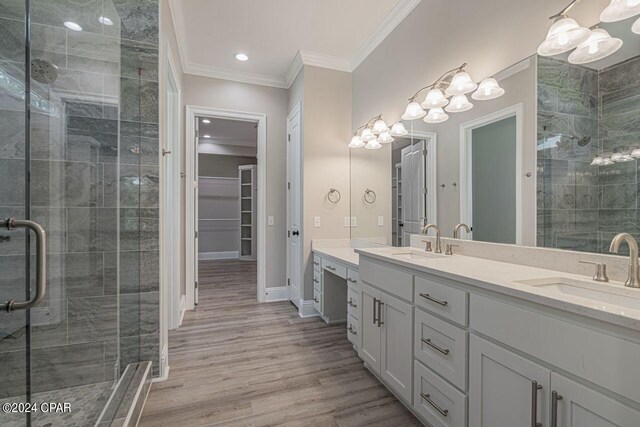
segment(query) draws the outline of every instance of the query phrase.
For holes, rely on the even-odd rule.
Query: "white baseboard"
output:
[[[181,326],[184,319],[184,317],[186,310],[186,299],[185,295],[183,295],[181,296],[180,307],[180,319],[178,327]]]
[[[222,251],[220,252],[202,252],[198,253],[198,260],[212,260],[233,259],[239,259],[239,251]]]
[[[284,301],[288,300],[289,296],[289,290],[287,286],[282,286],[280,287],[270,287],[266,288],[266,302]]]
[[[306,300],[300,299],[298,307],[299,309],[299,313],[300,317],[306,318],[307,317],[316,317],[321,315],[315,310],[315,309],[313,305],[314,301],[312,300]]]

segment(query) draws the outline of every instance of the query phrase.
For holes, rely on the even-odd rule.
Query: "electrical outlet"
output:
[[[353,216],[351,218],[350,224],[351,222],[351,227],[356,227],[357,225],[357,217]]]
[[[268,216],[268,224],[269,226],[273,226],[274,224],[274,217],[272,216]]]
[[[378,220],[377,222],[378,226],[384,226],[384,216],[378,216]]]
[[[317,228],[321,227],[321,218],[319,216],[315,216],[314,219],[314,227]]]
[[[350,227],[350,217],[346,216],[348,217],[344,217],[344,227]]]

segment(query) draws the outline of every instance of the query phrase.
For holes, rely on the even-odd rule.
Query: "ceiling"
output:
[[[289,87],[302,65],[307,64],[351,72],[402,20],[421,0],[294,0],[271,0],[267,1],[247,0],[171,0],[171,10],[177,34],[181,59],[186,73],[215,77],[279,87]],[[235,54],[240,52],[247,54],[250,60],[242,62],[235,59]]]

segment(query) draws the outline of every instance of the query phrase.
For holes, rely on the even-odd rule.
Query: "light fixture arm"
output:
[[[567,12],[576,4],[582,0],[572,0],[569,4],[556,14],[549,17],[550,20],[554,21],[561,18],[566,16]]]
[[[467,65],[467,63],[463,63],[461,66],[452,69],[448,71],[443,74],[432,84],[424,87],[418,90],[409,100],[410,102],[414,102],[420,93],[427,89],[431,89],[435,87],[442,82],[443,79],[452,73],[457,72],[462,72]],[[576,0],[574,1],[580,1]]]
[[[378,115],[373,117],[369,120],[365,123],[367,124],[362,125],[355,130],[354,135],[355,136],[361,129],[368,128],[371,124],[373,122],[377,120],[382,119],[382,114],[380,114]]]

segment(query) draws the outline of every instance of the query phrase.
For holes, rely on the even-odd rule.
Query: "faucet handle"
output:
[[[594,275],[592,279],[595,281],[600,282],[608,282],[609,280],[606,270],[606,264],[602,263],[587,261],[579,261],[580,263],[593,265],[596,267]]]
[[[457,247],[460,245],[448,243],[446,244],[445,255],[453,255],[453,247]]]
[[[422,240],[423,243],[425,243],[425,251],[430,252],[432,251],[432,242],[429,240]]]

